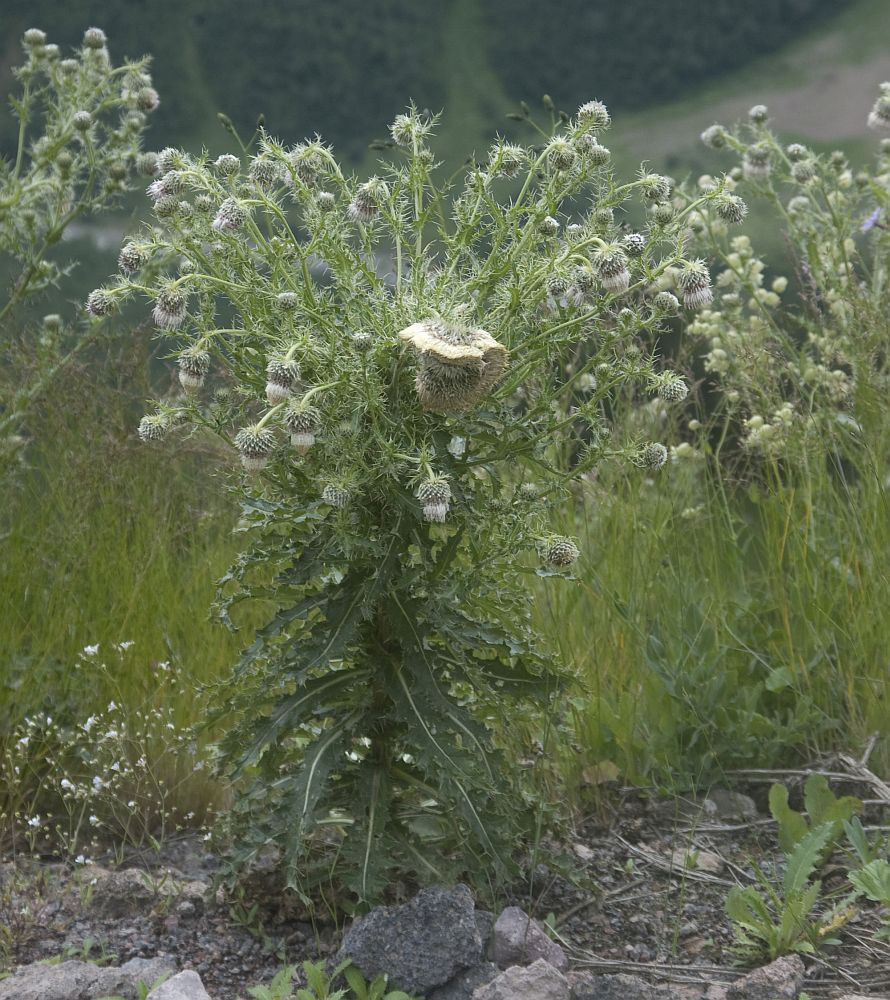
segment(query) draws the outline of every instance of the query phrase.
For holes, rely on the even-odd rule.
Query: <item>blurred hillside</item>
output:
[[[8,92],[23,30],[40,26],[63,48],[78,44],[85,26],[96,24],[108,33],[114,58],[151,53],[162,106],[153,124],[156,145],[223,145],[225,137],[216,125],[215,112],[224,110],[247,135],[262,112],[270,132],[292,141],[319,132],[349,159],[360,161],[368,144],[411,98],[421,107],[444,108],[462,123],[451,130],[466,152],[475,138],[504,127],[503,113],[522,99],[535,104],[545,92],[568,111],[592,96],[603,100],[616,112],[645,109],[698,92],[705,82],[714,80],[792,42],[856,3],[852,0],[675,0],[668,7],[648,0],[566,0],[546,5],[536,0],[445,0],[432,4],[408,0],[340,0],[328,5],[303,0],[268,0],[250,5],[236,0],[155,0],[151,3],[108,0],[3,0],[0,16],[0,95]],[[14,125],[6,114],[0,122],[0,149],[9,151]]]

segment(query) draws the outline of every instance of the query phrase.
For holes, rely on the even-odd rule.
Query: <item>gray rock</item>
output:
[[[149,987],[165,973],[172,971],[169,963],[163,959],[137,959],[131,960],[121,967],[103,968],[87,962],[72,960],[53,965],[34,963],[19,970],[10,977],[0,981],[0,1000],[94,1000],[99,997],[115,995],[131,1000],[136,1000],[140,982]]]
[[[563,971],[568,970],[568,959],[559,944],[549,938],[539,923],[531,918],[521,908],[512,906],[504,909],[494,925],[494,962],[502,969],[519,965],[530,965],[538,959],[543,959],[556,969]]]
[[[475,920],[473,896],[465,885],[458,885],[451,890],[438,887],[423,889],[409,903],[393,907],[378,907],[353,924],[346,933],[336,957],[337,963],[349,958],[367,979],[386,972],[392,988],[423,995],[447,983],[464,970],[479,963],[483,959],[482,940]]]
[[[177,974],[149,993],[147,1000],[211,1000],[198,974],[190,969]]]
[[[485,958],[491,959],[493,951],[493,932],[495,920],[494,914],[486,910],[475,910],[474,917],[480,936],[482,943],[482,952]]]
[[[543,959],[539,959],[527,967],[515,966],[503,972],[489,983],[476,989],[473,994],[473,1000],[570,1000],[570,990],[568,981],[564,975]]]
[[[671,994],[667,991],[651,985],[639,977],[624,974],[610,975],[585,975],[573,977],[572,1000],[666,1000]]]
[[[472,1000],[474,992],[477,988],[490,982],[499,975],[499,970],[494,963],[486,961],[472,967],[460,973],[447,984],[434,990],[427,996],[426,1000]]]
[[[92,889],[91,904],[98,915],[114,919],[129,917],[136,913],[146,913],[159,904],[169,907],[177,903],[185,903],[190,914],[203,913],[208,885],[202,881],[184,880],[162,871],[151,873],[136,868],[128,868],[111,871],[97,870],[94,874],[96,881]]]
[[[707,798],[716,805],[715,819],[727,821],[754,819],[758,818],[758,811],[755,803],[750,797],[741,793],[721,788],[713,788],[708,793]]]
[[[727,990],[727,1000],[795,1000],[804,984],[805,968],[799,955],[782,956],[768,965],[755,970],[730,985]]]

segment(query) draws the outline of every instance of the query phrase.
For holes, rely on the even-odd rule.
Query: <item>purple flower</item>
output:
[[[879,207],[874,210],[864,221],[861,225],[860,230],[863,233],[867,232],[877,224],[879,225],[878,221],[881,215],[881,208]]]

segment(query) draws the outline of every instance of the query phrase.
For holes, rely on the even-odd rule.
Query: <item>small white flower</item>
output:
[[[75,788],[74,784],[67,778],[63,778],[60,782],[60,787],[64,790],[74,790]]]
[[[93,656],[97,654],[99,650],[99,643],[92,645],[88,645],[83,648],[83,653],[88,656]]]
[[[80,864],[82,865],[87,863],[85,856],[82,854],[76,855],[75,862],[76,864]]]
[[[97,815],[91,814],[88,818],[90,825],[94,826],[99,824],[99,819]]]
[[[28,820],[27,825],[32,828],[38,828],[41,823],[41,819],[39,815],[36,815]]]
[[[92,786],[94,790],[98,791],[105,787],[105,784],[98,775],[92,778]]]
[[[90,716],[82,726],[82,729],[87,733],[89,733],[97,720],[96,716]]]
[[[112,700],[108,705],[107,708],[107,712],[111,712],[117,709],[118,706],[117,706],[116,702]]]
[[[116,648],[121,651],[125,651],[134,645],[134,641],[129,640],[127,641],[123,641],[117,644]]]

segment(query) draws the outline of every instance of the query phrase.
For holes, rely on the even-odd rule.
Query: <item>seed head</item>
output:
[[[283,419],[284,423],[290,434],[290,442],[300,455],[305,455],[315,443],[317,432],[320,426],[320,412],[313,407],[304,405],[292,396],[290,402]]]
[[[651,442],[644,446],[639,456],[639,463],[642,467],[654,470],[661,469],[666,463],[668,455],[667,447],[660,443]]]
[[[681,262],[676,280],[681,293],[683,303],[686,308],[695,309],[711,303],[713,295],[710,283],[710,275],[703,259]]]
[[[87,48],[95,50],[100,50],[105,47],[107,40],[105,33],[101,28],[91,27],[86,30],[83,37],[83,45]]]
[[[235,438],[235,446],[239,453],[242,465],[248,472],[257,472],[261,470],[267,465],[276,443],[274,433],[268,428],[255,425],[239,430]]]
[[[508,351],[484,330],[447,323],[441,320],[427,320],[408,327],[398,333],[401,339],[412,346],[417,355],[416,389],[423,408],[435,412],[458,412],[470,409],[486,398],[503,376],[509,361]]]
[[[350,499],[350,492],[342,486],[331,484],[327,484],[322,491],[322,500],[334,508],[339,509],[346,507]]]
[[[702,143],[706,146],[713,149],[718,149],[723,148],[726,144],[726,132],[724,128],[718,124],[714,124],[705,129],[700,136]]]
[[[192,346],[179,356],[179,380],[182,387],[186,392],[195,392],[202,387],[210,367],[210,355],[204,350],[197,346]]]
[[[545,561],[551,565],[559,567],[566,567],[576,562],[580,555],[580,550],[573,540],[565,536],[550,536],[543,545],[543,553]]]
[[[171,285],[162,289],[158,294],[152,313],[154,322],[160,327],[167,329],[176,329],[180,327],[187,314],[187,299],[185,294],[177,287]]]
[[[268,361],[266,369],[267,382],[265,387],[266,397],[271,406],[288,399],[291,391],[300,378],[300,369],[296,360],[281,358],[273,358]]]
[[[577,117],[579,124],[586,128],[605,128],[610,124],[611,119],[606,105],[598,100],[592,100],[583,104],[578,108]]]
[[[114,311],[115,306],[113,297],[107,290],[100,288],[91,292],[88,297],[86,305],[88,311],[91,315],[99,317],[105,316]]]
[[[724,193],[716,198],[714,204],[715,210],[718,216],[724,221],[733,224],[738,224],[742,222],[746,216],[748,211],[747,205],[740,197],[728,193]]]
[[[416,495],[422,506],[424,519],[429,522],[443,523],[446,519],[452,494],[447,478],[436,476],[418,485]]]
[[[682,378],[674,373],[666,373],[663,377],[657,389],[657,393],[659,397],[667,402],[681,402],[688,396],[688,387]]]

